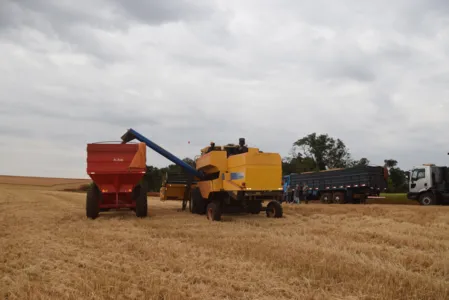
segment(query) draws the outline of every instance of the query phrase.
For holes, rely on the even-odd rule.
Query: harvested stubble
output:
[[[49,191],[17,190],[13,187],[0,189],[0,252],[2,256],[0,266],[0,297],[10,300],[15,299],[449,299],[449,207],[428,207],[397,205],[339,205],[305,204],[284,206],[285,219],[269,219],[262,215],[232,215],[223,217],[223,222],[209,224],[205,217],[177,211],[180,206],[178,202],[162,202],[152,198],[149,203],[149,219],[137,219],[132,212],[119,212],[103,214],[95,221],[84,218],[84,194]]]
[[[53,190],[78,189],[82,185],[90,184],[91,180],[90,179],[62,178],[37,177],[21,176],[16,176],[0,175],[0,186],[15,185],[17,189],[30,189]]]

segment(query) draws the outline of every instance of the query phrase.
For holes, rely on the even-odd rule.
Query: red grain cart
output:
[[[148,190],[146,182],[142,179],[146,171],[146,147],[144,143],[131,144],[111,143],[91,143],[87,145],[87,173],[93,180],[93,186],[88,192],[86,198],[86,217],[93,219],[98,217],[100,211],[107,211],[111,209],[117,209],[128,208],[134,210],[137,217],[143,217],[147,216],[147,194]]]

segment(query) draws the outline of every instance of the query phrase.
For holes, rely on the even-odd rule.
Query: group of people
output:
[[[309,188],[306,183],[302,183],[301,185],[297,184],[293,189],[287,182],[288,181],[284,182],[284,196],[283,201],[287,203],[293,203],[300,204],[302,200],[303,201],[307,204],[308,204],[308,198]],[[290,196],[292,195],[293,197]]]

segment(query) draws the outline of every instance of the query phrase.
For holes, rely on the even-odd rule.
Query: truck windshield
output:
[[[412,172],[412,180],[417,180],[423,178],[425,178],[425,169],[423,168],[419,169],[414,169]]]

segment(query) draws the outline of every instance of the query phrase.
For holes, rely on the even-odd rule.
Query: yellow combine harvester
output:
[[[275,199],[279,200],[282,195],[281,179],[282,175],[282,163],[280,155],[276,153],[261,153],[258,148],[246,148],[244,139],[240,139],[240,144],[218,147],[213,144],[201,150],[201,155],[196,161],[196,169],[206,174],[207,179],[197,181],[197,187],[192,188],[190,206],[192,212],[201,214],[206,212],[209,219],[220,220],[222,212],[231,211],[244,211],[255,214],[263,210],[262,205],[263,201]],[[283,212],[279,201],[271,201],[265,209],[268,217],[281,217]]]
[[[256,214],[266,210],[267,217],[280,218],[284,214],[279,200],[282,196],[282,163],[281,156],[277,153],[265,153],[256,148],[249,148],[245,146],[245,140],[241,138],[238,145],[215,146],[213,143],[208,147],[201,150],[201,154],[196,160],[196,168],[194,168],[131,128],[121,137],[124,143],[136,139],[144,143],[149,147],[181,167],[190,175],[184,195],[190,195],[189,204],[191,213],[206,214],[209,220],[220,220],[222,213],[235,212],[244,212]],[[262,205],[264,201],[270,201],[266,207]]]

